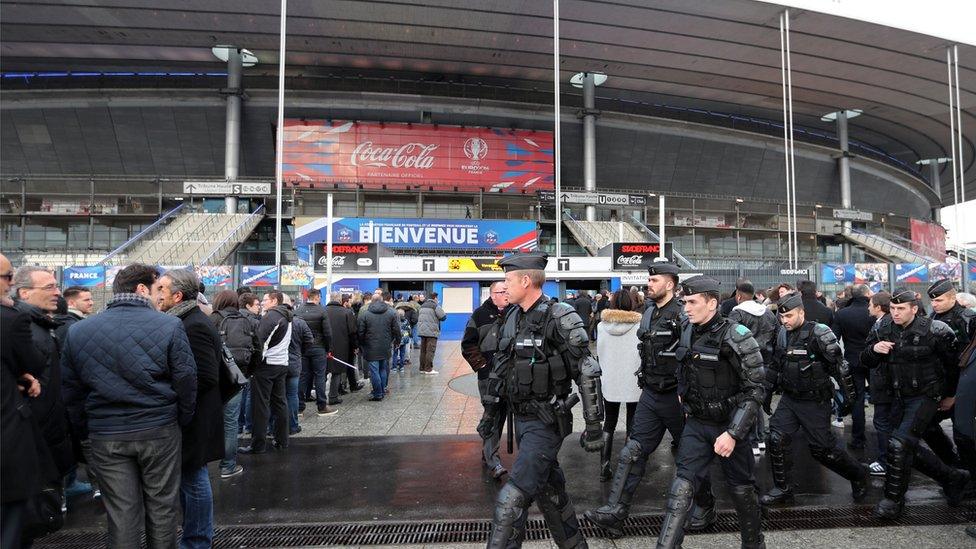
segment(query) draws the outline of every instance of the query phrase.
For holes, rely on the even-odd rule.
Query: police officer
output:
[[[681,306],[675,294],[678,283],[678,267],[672,264],[659,263],[650,266],[647,293],[649,306],[645,311],[637,331],[642,366],[637,373],[637,382],[643,390],[635,412],[631,434],[620,454],[606,505],[586,513],[587,518],[616,537],[623,535],[623,524],[628,516],[633,495],[643,476],[648,459],[661,442],[667,429],[673,440],[679,440],[686,421],[677,394],[677,362],[675,352],[680,337],[682,316]],[[702,529],[715,522],[714,502],[706,476],[696,498],[697,502],[689,529]]]
[[[681,287],[687,321],[683,325],[676,356],[679,362],[678,391],[687,418],[679,445],[676,463],[676,476],[670,487],[666,510],[657,547],[670,549],[681,546],[686,518],[692,505],[692,498],[705,476],[713,459],[718,455],[738,517],[743,548],[756,549],[765,547],[761,526],[760,509],[753,471],[754,461],[750,446],[746,442],[764,399],[764,375],[763,360],[758,345],[747,328],[724,318],[719,314],[719,282],[708,277],[696,275],[682,283]]]
[[[794,292],[779,300],[778,313],[783,326],[777,335],[773,356],[767,375],[767,393],[764,406],[769,413],[772,390],[782,390],[783,395],[770,419],[770,431],[768,448],[774,488],[760,499],[764,505],[793,503],[791,440],[798,431],[804,432],[811,455],[822,464],[851,482],[853,498],[857,500],[865,496],[868,486],[868,471],[846,451],[837,447],[837,441],[831,430],[831,404],[834,392],[830,377],[834,378],[846,396],[845,403],[848,409],[854,401],[855,391],[852,377],[835,336],[827,326],[806,320],[802,297]]]
[[[546,520],[556,544],[562,548],[583,548],[587,546],[565,487],[565,478],[556,457],[563,441],[572,431],[572,408],[578,399],[582,399],[585,428],[579,442],[586,451],[599,452],[606,442],[601,423],[604,417],[599,364],[590,354],[587,327],[572,307],[561,303],[553,303],[542,293],[547,257],[545,253],[534,252],[508,256],[497,263],[505,270],[505,280],[509,301],[513,306],[506,314],[497,351],[484,398],[485,413],[478,427],[479,434],[487,440],[494,432],[500,403],[504,400],[512,408],[519,451],[508,481],[498,493],[488,548],[520,547],[523,539],[528,507],[535,500]],[[576,382],[580,394],[570,396],[572,380]]]
[[[878,518],[895,519],[900,516],[904,506],[904,499],[913,466],[942,485],[950,505],[959,505],[970,473],[949,467],[930,450],[917,443],[935,415],[945,390],[945,371],[956,362],[955,335],[949,326],[940,321],[918,315],[918,295],[906,288],[896,288],[891,296],[890,313],[875,324],[866,341],[866,348],[861,355],[862,364],[870,368],[882,368],[886,370],[885,377],[895,397],[890,414],[893,430],[888,442],[884,497],[876,506],[875,514]]]
[[[952,419],[956,390],[961,370],[958,358],[953,366],[945,370],[945,388],[936,414],[922,438],[941,460],[947,463],[961,462],[972,470],[976,465],[976,456],[965,443],[959,446],[959,455],[939,424],[946,419]],[[957,355],[967,348],[976,331],[976,312],[958,304],[956,297],[957,292],[952,280],[944,279],[933,284],[928,288],[927,293],[931,300],[933,310],[932,319],[942,321],[954,331]]]

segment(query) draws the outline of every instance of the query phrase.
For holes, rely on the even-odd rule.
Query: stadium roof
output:
[[[598,89],[598,96],[640,103],[673,105],[775,120],[782,120],[779,20],[782,6],[747,0],[562,0],[561,5],[561,64],[565,92],[573,92],[567,81],[577,71],[607,72],[610,80]],[[287,58],[290,70],[311,74],[343,69],[369,74],[418,74],[448,80],[552,88],[552,4],[546,1],[490,0],[463,3],[444,0],[338,1],[293,1],[289,4]],[[88,0],[82,3],[35,0],[1,0],[3,72],[120,70],[213,71],[223,68],[210,52],[213,45],[234,44],[253,51],[261,62],[244,73],[257,76],[277,72],[278,2],[259,0]],[[862,109],[865,114],[851,121],[850,136],[912,166],[917,159],[949,156],[950,142],[946,56],[949,40],[851,19],[795,9],[791,11],[794,110],[797,125],[832,130],[832,124],[819,121],[823,114],[842,109]],[[968,196],[976,196],[973,137],[976,133],[976,47],[959,46]],[[944,167],[942,196],[952,198],[951,176]]]

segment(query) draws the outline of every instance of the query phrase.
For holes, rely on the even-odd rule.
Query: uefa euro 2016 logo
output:
[[[476,161],[484,159],[488,151],[488,145],[483,139],[475,137],[467,139],[464,144],[463,149],[465,156],[470,159]]]
[[[492,245],[497,244],[498,240],[498,234],[493,231],[489,231],[485,233],[484,238],[485,243]]]
[[[352,240],[352,233],[349,229],[343,228],[338,231],[337,238],[339,242],[348,242]]]

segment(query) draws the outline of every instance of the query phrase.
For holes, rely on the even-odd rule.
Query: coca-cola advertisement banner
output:
[[[946,230],[940,225],[916,219],[910,219],[910,225],[912,245],[913,251],[925,256],[933,257],[942,260],[946,259]]]
[[[432,187],[436,189],[483,190],[493,192],[531,193],[554,188],[553,137],[551,132],[437,125],[288,119],[285,123],[284,140],[283,177],[302,186],[310,186],[316,183],[338,184],[342,187],[355,187],[399,189]]]
[[[612,269],[619,271],[631,271],[646,270],[660,256],[660,243],[612,243]],[[665,258],[673,262],[673,245],[668,241],[665,245]]]
[[[378,272],[378,258],[377,245],[370,243],[333,243],[332,250],[332,272],[346,273],[351,272]],[[320,273],[327,272],[328,260],[326,243],[318,242],[313,246],[314,270]]]

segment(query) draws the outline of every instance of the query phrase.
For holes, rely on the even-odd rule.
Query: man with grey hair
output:
[[[224,458],[223,417],[223,404],[220,393],[219,381],[220,365],[223,358],[222,341],[213,323],[201,308],[197,299],[200,284],[196,273],[185,269],[174,269],[163,274],[154,285],[153,293],[160,310],[181,320],[189,342],[196,366],[197,390],[196,406],[192,421],[183,427],[182,472],[180,487],[180,499],[183,510],[183,526],[182,547],[210,547],[213,539],[213,495],[207,468],[207,463]]]
[[[855,401],[851,412],[852,424],[851,440],[847,444],[849,449],[858,450],[864,449],[866,444],[864,404],[867,381],[869,374],[868,369],[861,366],[860,356],[865,347],[865,341],[876,320],[869,312],[869,305],[872,291],[867,284],[856,284],[848,288],[846,305],[836,312],[831,328],[838,340],[843,342],[844,352],[844,359],[848,362],[855,388]]]
[[[113,547],[139,547],[144,526],[148,545],[152,548],[173,548],[177,542],[177,510],[180,481],[179,459],[181,444],[180,426],[189,424],[194,414],[197,387],[196,367],[186,333],[179,319],[156,311],[150,296],[159,274],[152,266],[135,264],[120,270],[113,284],[114,295],[103,312],[71,326],[63,346],[62,365],[64,400],[68,415],[79,435],[91,439],[93,462],[99,481],[108,524],[108,546]]]
[[[61,325],[51,318],[57,308],[60,293],[55,275],[46,268],[34,266],[22,266],[14,274],[10,295],[19,311],[31,317],[31,340],[42,360],[41,364],[34,365],[35,375],[41,384],[41,394],[28,400],[32,413],[37,419],[43,437],[52,455],[60,477],[66,475],[74,464],[73,453],[61,391],[60,351],[53,333]]]
[[[956,300],[957,298],[957,303],[963,307],[970,309],[976,309],[976,296],[971,293],[966,292],[957,293]]]

